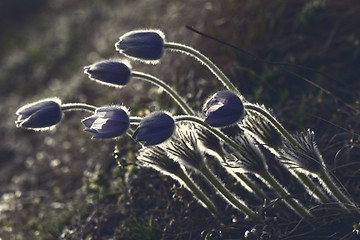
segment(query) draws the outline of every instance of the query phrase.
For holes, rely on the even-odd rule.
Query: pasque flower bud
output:
[[[115,138],[125,134],[130,124],[128,113],[127,109],[122,106],[105,106],[98,108],[95,112],[95,114],[89,117],[82,120],[82,123],[87,127],[83,130],[94,134],[92,138],[95,139],[100,139]]]
[[[16,115],[18,115],[18,118],[16,122],[17,127],[21,127],[36,130],[45,130],[55,125],[61,121],[62,117],[61,103],[60,99],[56,98],[50,98],[31,103],[26,105],[17,110]]]
[[[171,116],[164,112],[160,111],[156,111],[151,113],[142,119],[138,127],[135,131],[132,137],[137,142],[142,142],[145,146],[156,145],[161,143],[165,141],[170,138],[173,134],[175,129],[175,121]]]
[[[120,40],[115,44],[116,50],[125,55],[134,59],[152,62],[154,63],[162,57],[164,50],[164,35],[161,31],[157,30],[141,30],[137,31],[132,31],[127,33],[120,37]]]
[[[88,74],[89,78],[98,82],[104,84],[117,87],[125,85],[129,82],[131,74],[131,68],[130,64],[126,61],[114,60],[104,60],[106,61],[101,61],[88,66],[84,67],[84,73]]]
[[[241,119],[244,114],[244,107],[242,102],[240,98],[236,94],[232,92],[227,90],[223,90],[216,93],[211,97],[207,101],[203,106],[203,110],[206,116],[205,122],[214,127],[225,127],[233,124],[237,122]]]

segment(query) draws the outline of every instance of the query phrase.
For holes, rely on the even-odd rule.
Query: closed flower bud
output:
[[[95,112],[95,114],[89,117],[82,120],[82,123],[87,127],[83,130],[94,134],[92,139],[102,139],[115,138],[125,134],[130,124],[127,108],[120,106],[105,106],[98,108]]]
[[[115,44],[116,50],[125,55],[129,57],[137,60],[141,60],[146,62],[155,63],[162,57],[164,50],[164,35],[161,31],[155,30],[142,30],[138,31],[132,31],[127,33],[120,37],[120,40]]]
[[[227,90],[223,90],[216,93],[208,99],[203,108],[203,110],[206,116],[205,122],[214,127],[225,127],[234,124],[240,120],[244,114],[244,107],[242,102],[240,98],[236,94],[232,92]]]
[[[143,118],[138,127],[135,131],[132,137],[137,142],[143,142],[144,146],[156,145],[161,143],[165,141],[170,138],[173,134],[175,129],[175,122],[173,118],[165,112],[157,111],[150,114]]]
[[[131,74],[131,67],[127,61],[111,60],[104,60],[106,61],[101,61],[91,65],[84,67],[84,73],[88,74],[89,78],[105,85],[117,87],[125,85],[129,82]]]
[[[21,127],[36,130],[46,130],[60,122],[62,118],[61,101],[57,98],[49,98],[36,102],[26,105],[17,110],[16,115],[18,115],[18,118],[16,122],[17,127]]]

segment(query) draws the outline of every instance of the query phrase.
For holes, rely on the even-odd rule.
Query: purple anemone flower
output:
[[[102,139],[115,138],[125,134],[130,124],[127,108],[120,106],[106,106],[98,108],[95,112],[95,114],[89,117],[82,120],[82,122],[85,126],[84,131],[88,132],[93,133],[92,139]]]
[[[227,90],[223,90],[216,93],[211,97],[207,101],[203,106],[203,110],[206,116],[205,122],[214,127],[225,127],[233,124],[239,121],[243,117],[244,113],[244,107],[242,102],[240,98],[236,94],[232,92]]]
[[[164,50],[164,35],[161,31],[157,30],[140,30],[138,31],[132,31],[127,33],[120,37],[120,40],[115,44],[116,50],[125,55],[129,57],[147,62],[151,62],[155,63],[162,57]]]
[[[145,146],[156,145],[161,143],[165,141],[170,138],[173,134],[175,129],[175,122],[173,118],[168,114],[164,112],[160,111],[156,111],[151,113],[142,119],[138,127],[135,131],[132,137],[137,142],[142,142]]]
[[[26,105],[17,110],[16,115],[18,115],[18,119],[15,122],[17,127],[21,127],[36,130],[46,130],[60,122],[62,118],[61,101],[57,98],[50,98],[31,103]]]
[[[131,74],[131,68],[130,64],[126,61],[114,60],[104,60],[106,61],[101,61],[88,66],[84,67],[84,73],[88,74],[89,78],[105,85],[117,87],[125,85],[129,82]]]

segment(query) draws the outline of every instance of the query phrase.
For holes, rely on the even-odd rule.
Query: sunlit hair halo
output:
[[[82,120],[86,132],[92,134],[92,139],[117,139],[125,135],[131,136],[133,140],[141,145],[138,155],[139,166],[155,169],[159,172],[174,178],[190,191],[201,204],[219,219],[223,218],[226,214],[196,181],[201,178],[230,206],[255,224],[266,224],[268,220],[266,212],[257,212],[258,207],[244,201],[248,196],[238,196],[228,189],[224,179],[219,178],[207,159],[211,156],[225,173],[235,173],[262,200],[264,205],[272,201],[269,196],[275,196],[280,200],[272,202],[284,202],[291,211],[290,217],[294,216],[309,229],[316,229],[315,217],[321,218],[322,212],[327,212],[326,205],[330,202],[339,207],[337,213],[359,218],[360,213],[358,207],[332,179],[319,150],[315,142],[314,133],[310,130],[296,134],[289,133],[275,117],[271,110],[262,105],[251,103],[242,96],[239,90],[213,62],[201,53],[191,47],[177,43],[165,41],[165,34],[158,30],[134,30],[123,35],[115,45],[117,51],[131,60],[138,60],[144,63],[159,63],[166,50],[184,53],[198,60],[211,71],[226,89],[217,91],[204,103],[202,111],[192,109],[185,99],[180,96],[172,87],[158,78],[141,72],[133,71],[128,60],[111,59],[98,62],[85,67],[84,72],[92,80],[113,87],[123,87],[131,83],[130,78],[138,78],[151,83],[163,89],[183,111],[184,115],[176,115],[164,110],[154,111],[144,116],[132,116],[127,108],[121,105],[107,105],[98,107],[82,103],[63,103],[57,98],[44,99],[21,107],[16,113],[18,117],[15,123],[17,127],[39,130],[46,130],[55,126],[62,120],[64,111],[84,110],[93,114]],[[278,160],[282,167],[292,173],[306,189],[313,190],[322,211],[314,211],[307,199],[292,195],[287,189],[288,183],[281,183],[275,178],[268,160],[268,156]],[[265,185],[266,192],[249,179],[248,175]],[[239,130],[231,132],[230,126]],[[329,196],[322,193],[325,188]],[[264,152],[267,148],[272,154]],[[313,181],[314,176],[320,183]]]

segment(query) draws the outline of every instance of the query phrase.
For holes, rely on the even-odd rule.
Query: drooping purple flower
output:
[[[137,142],[142,142],[145,146],[156,145],[161,143],[165,141],[170,138],[173,134],[175,129],[175,122],[173,118],[165,112],[159,111],[155,111],[144,117],[135,131],[132,137]]]
[[[203,110],[206,116],[205,122],[214,127],[225,127],[233,124],[237,122],[241,119],[244,114],[244,107],[242,102],[240,98],[236,94],[232,92],[227,90],[223,90],[216,93],[211,97],[207,101],[203,106]]]
[[[92,139],[102,139],[115,138],[125,134],[130,124],[130,122],[127,109],[122,106],[105,106],[103,107],[97,108],[94,115],[91,116],[82,120],[82,123],[87,127],[83,130],[87,132],[93,133]]]
[[[114,60],[104,60],[85,67],[84,68],[84,73],[88,74],[89,78],[98,82],[104,84],[111,86],[117,87],[125,85],[129,82],[131,74],[131,68],[130,64],[126,61]]]
[[[15,122],[17,127],[21,127],[36,130],[46,130],[60,122],[62,118],[61,101],[57,98],[50,98],[31,103],[26,105],[17,110],[16,115],[18,115],[18,119]]]
[[[161,31],[157,30],[140,30],[138,31],[132,31],[127,33],[120,37],[120,40],[115,44],[116,50],[125,55],[129,57],[133,58],[137,60],[142,60],[142,61],[155,63],[162,57],[164,50],[164,35]]]

